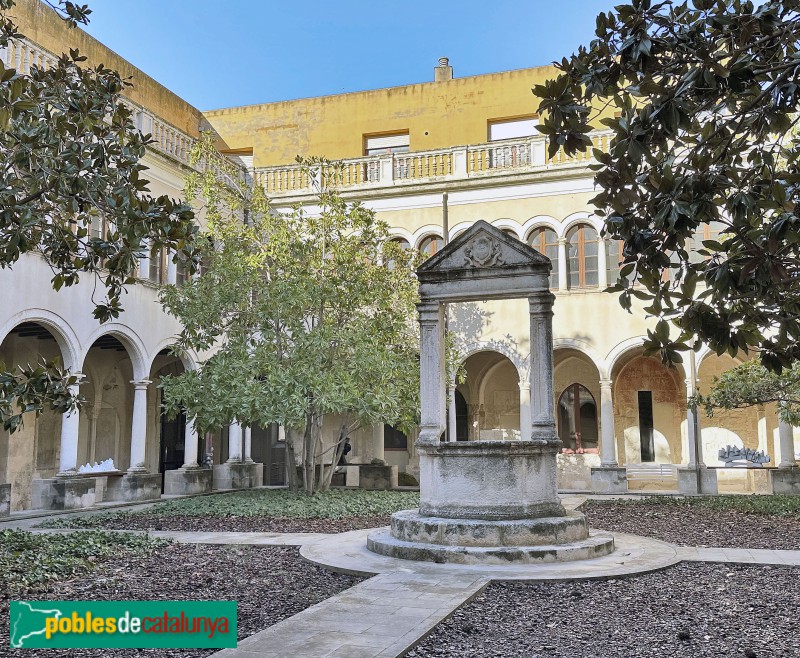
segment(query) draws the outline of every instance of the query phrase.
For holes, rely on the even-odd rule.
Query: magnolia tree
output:
[[[0,268],[10,268],[27,252],[39,253],[52,269],[52,284],[55,290],[76,284],[84,275],[97,280],[105,294],[94,300],[94,316],[101,322],[118,316],[122,309],[120,299],[125,285],[131,283],[137,261],[145,252],[144,244],[157,251],[165,247],[179,252],[191,270],[196,255],[190,244],[196,231],[191,208],[180,201],[149,195],[141,161],[151,137],[134,128],[130,110],[121,102],[121,94],[129,83],[104,65],[85,67],[85,58],[73,49],[47,68],[33,65],[26,74],[0,64],[0,153],[4,167],[0,168]],[[59,412],[70,411],[79,401],[68,388],[77,381],[56,362],[44,362],[10,371],[0,363],[0,417],[6,430],[14,431],[21,425],[23,413],[40,411],[47,406]],[[8,46],[11,40],[23,38],[9,16],[14,0],[0,0],[0,49]],[[49,3],[70,26],[88,22],[89,8],[61,0]],[[102,236],[92,235],[91,225],[105,218],[109,230]]]
[[[208,135],[196,147],[192,158],[205,164],[204,171],[189,177],[185,193],[205,214],[207,222],[203,274],[182,287],[168,287],[163,294],[164,307],[184,324],[177,348],[214,353],[196,369],[164,380],[164,401],[169,413],[184,409],[201,431],[217,429],[235,420],[244,425],[279,423],[286,427],[290,486],[297,488],[295,460],[302,463],[303,487],[309,493],[328,487],[334,467],[339,460],[346,436],[360,427],[383,422],[410,428],[416,419],[419,384],[418,342],[414,320],[417,285],[410,262],[414,257],[389,239],[388,227],[360,203],[346,203],[335,190],[320,190],[312,213],[298,207],[288,213],[273,212],[261,186],[252,185],[241,168],[217,154]],[[332,448],[325,448],[322,433],[324,416],[335,415],[341,419]],[[317,160],[304,162],[312,178],[322,169],[329,171],[336,166]]]
[[[698,395],[692,402],[704,405],[709,416],[719,409],[726,410],[742,409],[758,405],[778,404],[778,414],[781,420],[793,426],[800,426],[800,367],[796,365],[785,369],[779,374],[767,370],[756,361],[748,361],[727,371],[713,381],[710,393],[706,396]]]
[[[605,218],[605,235],[624,244],[618,292],[623,306],[630,309],[633,296],[647,302],[646,310],[660,320],[645,345],[652,352],[660,351],[665,361],[680,362],[680,351],[706,342],[717,354],[757,348],[762,365],[776,372],[800,359],[800,144],[794,130],[800,116],[800,4],[795,0],[695,0],[687,2],[636,0],[597,17],[596,41],[556,65],[562,74],[535,89],[543,119],[539,129],[548,136],[550,154],[563,147],[569,155],[592,147],[589,132],[603,126],[613,133],[607,152],[595,151],[596,212]],[[702,242],[701,259],[691,258],[688,244]],[[670,322],[680,331],[671,333]]]

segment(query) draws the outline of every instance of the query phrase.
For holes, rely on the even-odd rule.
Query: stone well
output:
[[[420,510],[406,510],[393,514],[391,528],[374,531],[367,538],[368,550],[391,557],[438,562],[504,564],[511,562],[530,563],[588,559],[609,554],[614,550],[613,537],[608,533],[590,531],[582,514],[566,511],[558,498],[556,456],[561,445],[555,430],[552,355],[552,294],[549,290],[550,261],[529,246],[481,220],[420,266],[417,274],[420,280],[421,413],[420,432],[416,445],[420,460]],[[441,442],[445,427],[445,392],[444,307],[446,303],[515,298],[528,297],[530,312],[530,354],[531,428],[522,428],[523,441]]]

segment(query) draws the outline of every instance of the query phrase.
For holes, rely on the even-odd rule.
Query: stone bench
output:
[[[678,477],[676,464],[636,464],[626,464],[625,468],[628,481],[650,481],[654,480],[671,484],[677,484]]]

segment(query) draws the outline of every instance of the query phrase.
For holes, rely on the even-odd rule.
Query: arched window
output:
[[[594,287],[598,286],[598,235],[596,230],[588,224],[581,224],[570,229],[566,236],[568,283],[569,289]]]
[[[559,289],[558,264],[558,239],[556,233],[552,229],[544,227],[539,227],[533,229],[528,236],[528,244],[551,260],[552,265],[552,269],[549,280],[551,289]]]
[[[559,398],[558,411],[558,431],[559,437],[562,442],[562,452],[573,453],[596,453],[598,448],[597,406],[593,397],[585,386],[575,383],[567,387]]]
[[[439,252],[442,248],[444,244],[443,239],[437,235],[430,235],[422,240],[419,247],[419,251],[425,255],[430,257]]]
[[[390,242],[397,245],[404,251],[406,251],[411,248],[410,244],[406,239],[401,237],[393,238],[390,241]],[[395,263],[394,258],[387,261],[387,266],[390,270],[395,268]]]
[[[501,228],[502,232],[514,238],[518,238],[518,235],[516,231],[512,229],[508,228]]]

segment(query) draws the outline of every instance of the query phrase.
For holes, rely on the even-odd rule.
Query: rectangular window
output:
[[[409,151],[410,145],[409,132],[402,132],[389,135],[371,136],[364,135],[364,155],[368,156],[377,155],[383,155],[393,153],[404,153]]]
[[[540,134],[535,127],[538,123],[538,117],[534,116],[530,116],[512,119],[496,120],[490,120],[488,124],[488,133],[489,141],[495,141],[513,139],[522,139],[527,137],[536,136]]]
[[[148,276],[149,280],[155,283],[162,283],[163,257],[163,250],[160,250],[154,253],[151,253],[149,261]]]
[[[653,410],[652,391],[638,391],[639,428],[641,449],[641,462],[655,462],[654,437]]]

